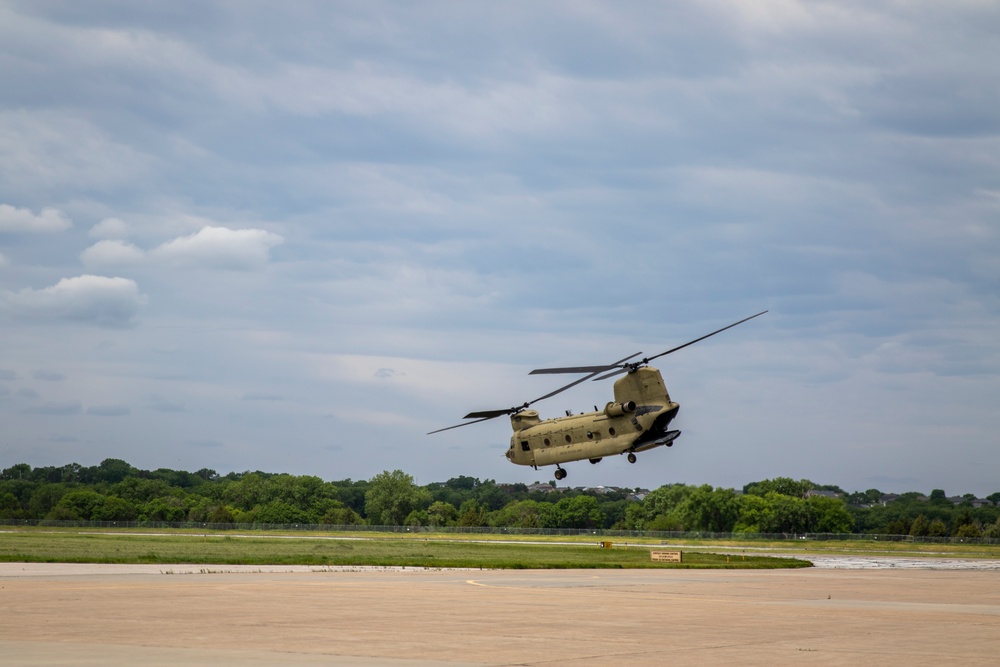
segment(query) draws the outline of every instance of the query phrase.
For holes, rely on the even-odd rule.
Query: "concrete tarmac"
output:
[[[130,566],[0,563],[0,664],[6,666],[247,665],[423,667],[429,665],[768,665],[1000,665],[1000,575],[997,571],[900,569],[820,569],[764,571],[632,570],[509,571],[175,565]]]

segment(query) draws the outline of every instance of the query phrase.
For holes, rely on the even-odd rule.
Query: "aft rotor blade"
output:
[[[591,373],[593,374],[603,372],[617,367],[624,362],[634,357],[638,356],[642,352],[638,352],[610,364],[595,366],[584,366],[537,369],[533,370],[528,374],[561,374],[584,373]]]
[[[596,375],[611,368],[615,368],[630,359],[642,353],[635,353],[608,365],[593,367],[575,367],[578,368],[591,368],[596,369],[589,372],[589,374],[532,401],[528,403],[525,407],[539,401],[549,398],[592,378]],[[541,369],[543,370],[558,371],[558,369]],[[580,372],[578,371],[566,371],[569,372]]]
[[[630,370],[630,368],[627,364],[626,366],[616,369],[608,373],[599,376],[592,379],[592,381],[598,381],[602,380],[618,375],[622,374]]]
[[[647,363],[652,360],[661,357],[689,346],[750,320],[755,318],[768,312],[767,310],[761,312],[724,327],[713,332],[659,354],[643,359],[641,363]]]

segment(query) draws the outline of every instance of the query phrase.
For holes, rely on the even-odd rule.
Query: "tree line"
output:
[[[153,471],[137,469],[121,459],[106,459],[96,466],[34,467],[21,463],[0,472],[0,521],[118,521],[234,524],[296,524],[397,526],[604,529],[635,531],[690,531],[728,533],[854,533],[943,537],[1000,537],[1000,493],[994,493],[983,503],[970,494],[957,503],[935,489],[928,498],[917,492],[903,493],[888,503],[877,489],[848,494],[837,487],[781,477],[747,484],[741,491],[707,485],[668,484],[644,494],[637,489],[573,489],[544,485],[506,484],[464,476],[420,486],[403,470],[385,471],[368,480],[325,481],[316,476],[250,472],[220,474],[207,468],[192,472],[162,468]]]

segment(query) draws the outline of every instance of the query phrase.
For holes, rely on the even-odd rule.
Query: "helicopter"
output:
[[[562,481],[568,473],[560,464],[584,460],[596,465],[606,456],[627,454],[627,461],[634,464],[637,460],[636,454],[661,446],[670,447],[682,432],[667,428],[679,411],[679,404],[671,400],[659,370],[648,365],[653,360],[675,352],[767,313],[765,310],[669,350],[637,361],[630,361],[642,353],[638,352],[608,364],[601,365],[535,369],[528,374],[583,374],[583,377],[533,400],[511,408],[471,412],[463,418],[473,420],[431,431],[428,435],[481,422],[509,414],[513,433],[505,456],[511,463],[534,467],[556,465],[555,478]],[[602,410],[574,415],[568,410],[566,416],[542,420],[536,410],[529,409],[533,404],[556,395],[588,380],[598,381],[625,373],[613,385],[614,400],[607,403]]]

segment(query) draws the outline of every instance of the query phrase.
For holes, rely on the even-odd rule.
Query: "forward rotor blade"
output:
[[[586,376],[520,406],[507,409],[482,411],[468,413],[465,418],[473,420],[429,432],[427,436],[433,434],[469,425],[496,418],[505,415],[513,414],[522,410],[537,402],[553,396],[581,383],[606,370],[616,368],[621,364],[634,357],[638,356],[641,352],[633,354],[606,366],[582,367],[576,368],[590,368],[590,371],[576,371],[553,369],[541,369],[541,372],[590,372]]]
[[[489,420],[508,413],[506,410],[496,415],[482,418],[458,424],[428,432],[427,435],[435,434],[441,432],[465,426]]]
[[[527,406],[527,403],[526,405],[513,408],[505,409],[473,412],[466,415],[463,419],[490,419],[505,415],[511,414]]]

